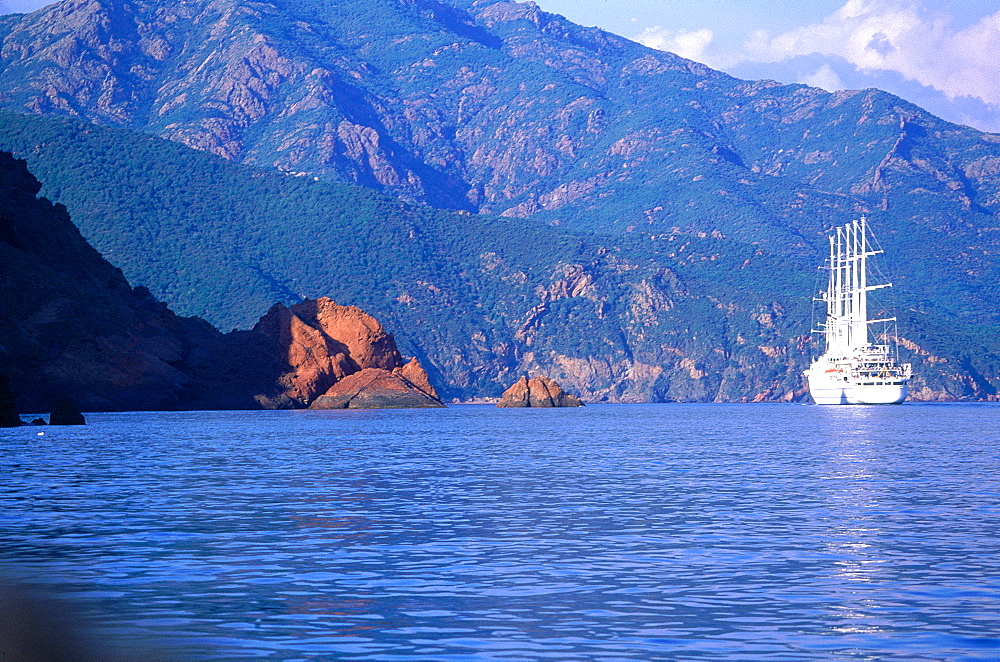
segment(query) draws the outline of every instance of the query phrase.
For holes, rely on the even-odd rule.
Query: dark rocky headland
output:
[[[0,372],[0,427],[17,427],[23,425],[18,412],[13,394],[10,390],[6,376]]]
[[[19,425],[18,411],[51,412],[55,424],[80,423],[79,411],[285,408],[306,407],[346,376],[369,370],[387,371],[405,381],[378,397],[377,389],[369,393],[369,406],[393,406],[394,398],[419,397],[440,406],[440,401],[419,361],[404,362],[392,338],[375,319],[355,307],[339,306],[328,299],[307,300],[290,308],[278,303],[250,330],[223,334],[202,319],[177,316],[143,288],[132,288],[119,270],[102,258],[82,237],[64,208],[36,196],[41,186],[22,162],[0,151],[0,380],[0,424]]]

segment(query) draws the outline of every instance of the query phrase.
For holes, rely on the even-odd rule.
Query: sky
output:
[[[875,87],[891,92],[943,118],[986,131],[1000,132],[1000,0],[535,0],[543,10],[562,15],[579,24],[599,27],[658,49],[670,51],[744,79],[772,79],[784,83],[805,83],[831,91]],[[32,11],[50,3],[45,0],[0,0],[0,13]]]
[[[577,23],[602,28],[655,48],[673,52],[741,78],[776,80],[783,83],[804,83],[831,91],[876,87],[893,93],[948,120],[992,132],[1000,132],[1000,0],[537,0],[541,9],[563,15]]]

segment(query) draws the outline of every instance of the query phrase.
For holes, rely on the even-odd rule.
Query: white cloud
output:
[[[827,91],[832,92],[845,89],[846,85],[842,81],[840,77],[832,68],[829,64],[824,64],[811,74],[800,77],[797,82],[805,84],[813,87],[817,87]]]
[[[928,11],[925,0],[848,0],[838,11],[818,23],[797,28],[773,37],[763,32],[753,33],[746,45],[746,61],[772,63],[814,54],[841,57],[862,71],[891,71],[941,92],[948,98],[971,97],[993,104],[1000,104],[1000,11],[984,17],[977,22],[960,30],[953,28],[948,14]],[[831,70],[827,73],[821,69],[812,76],[827,76],[830,83],[836,74]],[[817,77],[819,87],[825,87]]]
[[[687,31],[670,30],[660,26],[645,29],[636,39],[639,43],[658,50],[669,51],[688,59],[700,61],[704,61],[703,54],[714,38],[713,31],[706,29]]]

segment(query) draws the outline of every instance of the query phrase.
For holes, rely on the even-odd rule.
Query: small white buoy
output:
[[[36,436],[44,436],[44,432],[40,432],[36,434],[38,435]]]

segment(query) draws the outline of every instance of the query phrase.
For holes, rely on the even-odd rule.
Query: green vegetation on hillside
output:
[[[754,245],[701,232],[633,233],[617,239],[569,232],[527,220],[450,213],[404,203],[361,187],[333,184],[242,166],[161,139],[85,123],[2,112],[0,116],[0,147],[28,160],[30,169],[45,184],[42,194],[66,206],[86,238],[136,285],[143,285],[183,315],[199,315],[225,329],[248,326],[274,302],[322,296],[366,308],[395,333],[404,352],[420,357],[447,398],[497,393],[523,372],[545,372],[595,400],[696,400],[801,397],[801,370],[808,358],[809,303],[818,256],[805,246],[783,256],[786,246]],[[917,315],[911,336],[929,356],[946,357],[951,363],[928,363],[927,386],[962,397],[989,395],[1000,365],[997,339],[960,318],[946,335]],[[939,312],[944,304],[931,296],[925,309],[909,294],[904,307]]]
[[[631,320],[635,282],[657,278],[667,266],[681,278],[690,272],[691,284],[675,286],[674,298],[700,298],[714,285],[710,272],[704,272],[701,257],[740,265],[756,248],[741,243],[693,237],[633,240],[618,246],[523,220],[448,213],[403,203],[362,188],[325,183],[241,166],[156,138],[79,122],[0,112],[0,147],[28,160],[31,169],[45,185],[42,194],[67,206],[84,236],[136,284],[145,286],[181,314],[202,316],[224,329],[248,326],[274,302],[329,295],[341,303],[359,305],[385,321],[407,351],[427,361],[449,395],[492,393],[525,365],[524,354],[546,367],[545,354],[616,359],[640,351],[652,352],[649,361],[660,361],[656,344],[630,337]],[[678,351],[698,329],[716,328],[725,316],[710,304],[706,310],[685,313],[684,322],[667,331]],[[772,294],[747,290],[778,281],[798,285],[798,269],[775,269],[770,277],[747,279],[742,295],[753,300]],[[640,397],[679,398],[667,383]],[[515,338],[533,309],[542,306],[536,325]],[[670,311],[651,310],[648,325]],[[694,397],[716,397],[712,388],[702,388]],[[620,377],[608,376],[608,384],[621,382]]]

